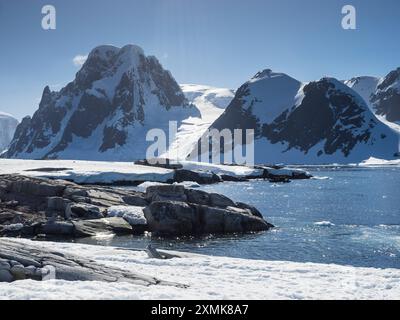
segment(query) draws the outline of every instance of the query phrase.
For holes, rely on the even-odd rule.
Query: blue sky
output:
[[[384,75],[400,65],[398,36],[400,32],[400,1],[396,0],[176,0],[45,0],[0,0],[0,110],[11,113],[20,118],[36,111],[43,88],[47,84],[56,89],[71,81],[79,68],[71,62],[76,55],[85,55],[94,47],[101,44],[113,44],[119,46],[131,43],[141,46],[147,54],[156,55],[164,66],[169,69],[180,83],[195,83],[236,88],[261,69],[268,68],[286,73],[300,80],[309,81],[328,75],[343,79],[358,75]],[[53,4],[57,10],[57,30],[45,31],[41,28],[41,7],[46,4]],[[357,8],[357,30],[342,30],[341,25],[341,8],[348,3]]]

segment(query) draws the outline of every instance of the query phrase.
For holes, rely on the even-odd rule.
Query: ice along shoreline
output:
[[[243,181],[251,179],[262,179],[287,182],[292,179],[308,179],[312,177],[308,172],[299,169],[279,167],[257,166],[253,168],[244,166],[224,165],[219,165],[186,161],[179,161],[180,168],[172,169],[153,166],[143,164],[136,164],[129,162],[110,162],[88,161],[64,160],[31,160],[9,159],[0,159],[0,174],[19,174],[27,176],[55,179],[60,179],[82,184],[123,185],[138,185],[144,182],[152,182],[169,183],[191,181],[201,184],[209,184],[227,181]]]

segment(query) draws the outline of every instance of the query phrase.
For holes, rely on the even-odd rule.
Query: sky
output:
[[[79,56],[85,56],[96,46],[106,44],[121,46],[132,43],[141,46],[147,55],[155,55],[166,69],[170,70],[178,83],[195,83],[236,89],[260,70],[267,68],[286,73],[302,81],[311,81],[326,76],[346,79],[361,75],[383,76],[400,65],[398,36],[400,32],[400,1],[394,0],[135,0],[0,0],[0,111],[11,113],[19,119],[34,113],[38,106],[44,87],[48,84],[54,90],[58,90],[72,80],[79,69]],[[344,30],[341,25],[343,5],[354,5],[357,15],[357,30]],[[41,24],[43,16],[42,7],[48,4],[55,6],[57,23],[56,30],[43,30]]]

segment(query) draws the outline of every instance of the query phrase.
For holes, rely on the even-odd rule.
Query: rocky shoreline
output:
[[[187,188],[180,185],[167,185],[151,186],[144,192],[139,192],[102,186],[94,186],[80,185],[63,180],[56,180],[19,175],[0,175],[0,235],[9,237],[46,238],[57,237],[66,238],[89,237],[101,234],[142,234],[146,232],[160,236],[193,236],[213,233],[218,234],[256,232],[267,230],[274,227],[266,221],[257,209],[247,204],[235,202],[225,196]]]
[[[156,285],[173,286],[185,289],[186,285],[161,280],[151,276],[130,272],[117,268],[103,265],[79,255],[59,251],[51,250],[31,244],[18,242],[5,238],[0,238],[0,282],[10,282],[29,279],[37,281],[43,281],[53,279],[57,279],[69,281],[91,281],[114,282],[124,282],[146,286]]]
[[[313,176],[304,170],[293,168],[288,168],[281,166],[261,165],[254,167],[250,167],[234,165],[223,165],[185,161],[181,161],[178,163],[170,162],[166,164],[152,164],[147,161],[129,162],[110,162],[67,160],[32,160],[0,159],[0,175],[15,174],[33,177],[65,180],[82,185],[125,186],[136,186],[146,182],[173,183],[192,182],[202,185],[219,183],[227,181],[240,182],[261,179],[275,183],[301,179],[309,179]]]
[[[201,184],[213,184],[223,182],[242,182],[260,179],[267,180],[274,183],[281,182],[286,183],[292,180],[302,180],[311,179],[312,175],[304,170],[294,169],[289,169],[282,166],[272,165],[257,165],[253,167],[254,170],[251,174],[238,176],[230,173],[214,172],[212,170],[206,171],[194,169],[190,170],[184,165],[188,162],[176,162],[169,159],[157,159],[156,161],[140,160],[135,162],[135,165],[147,166],[155,168],[162,168],[172,170],[174,170],[174,177],[167,182],[172,183],[179,183],[187,181],[192,181]],[[224,167],[238,167],[235,165],[226,165],[225,163]]]

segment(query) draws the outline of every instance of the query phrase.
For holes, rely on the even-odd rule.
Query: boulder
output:
[[[65,212],[65,216],[68,217],[77,217],[87,219],[100,219],[104,217],[104,215],[100,209],[100,208],[94,205],[84,203],[74,204],[69,204],[66,209]]]
[[[0,283],[3,282],[9,282],[7,283],[14,281],[14,278],[10,271],[6,269],[2,269],[0,265]]]
[[[214,193],[208,193],[204,191],[200,190],[186,189],[185,193],[187,197],[187,201],[190,203],[202,205],[206,205],[223,208],[230,206],[234,207],[237,205],[232,200],[227,197],[220,194]]]
[[[105,218],[93,220],[87,220],[73,221],[72,223],[75,228],[74,233],[75,237],[88,237],[95,236],[99,234],[109,233],[111,234],[113,233],[117,235],[132,234],[133,230],[132,226],[124,219],[120,217],[111,217],[109,218]]]
[[[45,223],[40,225],[38,229],[40,234],[55,236],[63,236],[70,237],[74,236],[75,230],[74,226],[72,222],[54,221],[49,221]]]
[[[220,208],[194,204],[190,205],[184,202],[168,201],[160,201],[154,202],[144,210],[145,216],[148,222],[149,230],[157,235],[164,235],[168,236],[177,235],[186,235],[184,236],[207,234],[213,233],[217,234],[234,233],[255,232],[267,230],[274,227],[258,216],[252,215],[250,210],[233,207]]]
[[[147,220],[150,231],[158,235],[190,235],[194,233],[194,228],[197,222],[195,210],[190,206],[187,203],[174,201],[156,201],[144,209],[144,213]]]
[[[49,219],[53,219],[54,220],[59,216],[68,220],[71,218],[70,212],[66,209],[71,205],[71,200],[60,197],[50,197],[48,198],[47,199],[47,204],[46,215]]]
[[[125,204],[132,206],[142,206],[144,207],[148,205],[149,204],[147,200],[142,196],[136,195],[130,195],[126,196],[123,196],[122,199]]]
[[[8,183],[7,188],[8,192],[13,192],[32,195],[45,197],[62,196],[63,193],[66,187],[65,182],[54,181],[43,179],[25,178],[27,179],[16,179]]]
[[[199,171],[194,171],[183,169],[179,169],[181,170],[175,170],[174,177],[174,181],[180,183],[178,182],[192,181],[196,182],[200,184],[213,184],[218,183],[223,181],[221,177],[211,172]]]
[[[224,234],[235,233],[256,232],[268,230],[273,227],[273,226],[261,218],[252,215],[246,210],[229,207],[225,209],[219,208],[215,208],[204,206],[199,206],[196,211],[202,216],[198,219],[202,222],[201,233],[219,233]]]
[[[186,202],[187,199],[184,186],[178,185],[154,185],[156,186],[151,186],[146,189],[146,194],[145,196],[147,201],[151,202],[164,201],[173,201]]]
[[[232,200],[227,197],[220,194],[212,193],[210,195],[209,193],[210,201],[210,206],[221,207],[223,208],[226,207],[230,206],[235,207],[236,205]]]
[[[263,216],[259,210],[253,206],[244,203],[238,202],[237,201],[236,205],[238,208],[245,209],[249,210],[252,215],[257,216],[255,217],[263,218]]]
[[[80,187],[76,186],[69,186],[71,187],[66,187],[63,193],[63,197],[66,198],[72,199],[72,197],[84,197],[82,198],[88,197],[88,194],[86,190]]]
[[[184,191],[187,197],[187,201],[190,203],[198,204],[203,205],[209,205],[210,201],[210,197],[209,193],[206,192],[201,190],[188,189]]]

